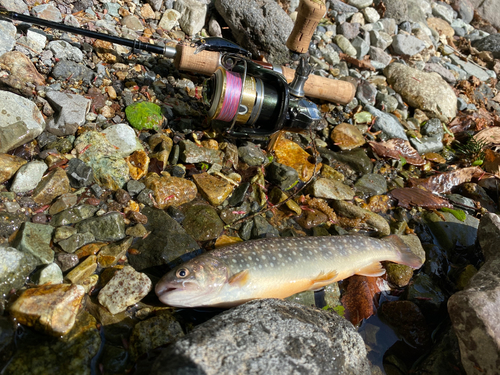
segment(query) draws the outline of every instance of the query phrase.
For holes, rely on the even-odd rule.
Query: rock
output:
[[[424,218],[432,232],[441,246],[448,251],[454,249],[457,244],[466,247],[470,247],[474,245],[477,237],[477,231],[479,224],[479,220],[467,214],[465,222],[460,221],[452,214],[448,212],[441,212],[446,221],[444,221],[437,215],[433,213],[428,213],[424,215]]]
[[[73,208],[67,209],[54,215],[51,220],[50,224],[55,227],[63,225],[68,225],[77,223],[81,221],[89,218],[93,216],[98,209],[99,208],[91,205],[84,204]]]
[[[127,307],[138,302],[149,293],[152,288],[151,280],[144,274],[136,271],[131,266],[125,266],[122,270],[118,271],[99,293],[98,296],[99,303],[108,309],[112,314],[116,314],[126,310]]]
[[[440,18],[433,18],[431,17],[427,19],[428,26],[432,28],[437,31],[439,35],[444,35],[444,36],[452,38],[453,37],[455,33],[454,29],[450,26],[450,23]]]
[[[104,133],[109,143],[115,147],[119,156],[125,157],[133,153],[134,151],[143,150],[143,146],[142,146],[133,129],[129,126],[125,124],[116,124],[118,125],[113,125],[105,129],[102,133]]]
[[[91,167],[87,165],[81,160],[77,158],[74,158],[69,161],[67,165],[66,172],[68,176],[69,181],[72,187],[78,189],[82,187],[90,186],[93,182],[94,178],[93,171]]]
[[[447,82],[452,85],[455,85],[457,79],[450,70],[447,69],[441,65],[436,63],[426,63],[424,70],[426,72],[433,72],[437,73]]]
[[[188,140],[184,140],[179,143],[180,149],[180,160],[184,163],[194,163],[205,162],[211,164],[217,163],[218,164],[223,164],[223,155],[222,151],[216,150],[209,148],[204,147],[200,147],[193,142]]]
[[[51,249],[50,244],[52,237],[53,228],[49,225],[47,225],[25,222],[21,227],[12,241],[12,246],[19,250],[33,255],[37,260],[37,265],[53,263],[54,258],[54,251]]]
[[[264,164],[267,162],[267,158],[265,154],[260,147],[250,142],[246,142],[245,145],[238,147],[238,156],[240,160],[241,160],[250,166],[259,166]]]
[[[121,241],[109,244],[101,248],[98,254],[97,260],[100,266],[104,268],[114,266],[121,258],[126,258],[126,254],[132,243],[133,238],[129,237]]]
[[[61,269],[62,272],[65,272],[70,269],[77,265],[79,261],[78,256],[74,254],[58,253],[57,255],[56,253],[56,258],[55,262],[58,264]]]
[[[130,339],[130,352],[133,359],[136,360],[143,355],[156,348],[161,346],[165,346],[184,336],[184,334],[179,322],[174,319],[170,312],[166,311],[157,316],[154,316],[144,321],[137,323],[134,327]]]
[[[29,217],[22,213],[13,213],[5,212],[0,211],[0,236],[8,237],[16,231],[17,231],[23,222],[29,220]]]
[[[62,271],[56,263],[52,263],[44,267],[32,275],[30,279],[38,285],[51,284],[63,284],[63,278]]]
[[[171,9],[166,9],[158,25],[158,26],[166,31],[170,31],[171,30],[178,24],[178,20],[180,19],[181,15],[177,10]]]
[[[52,76],[57,79],[72,80],[77,81],[82,80],[85,82],[90,83],[96,74],[90,69],[80,63],[75,62],[66,60],[62,60],[57,62],[51,72]]]
[[[373,23],[377,22],[380,18],[380,16],[374,7],[367,7],[362,10],[362,12],[363,14],[367,23]]]
[[[424,43],[419,39],[411,35],[399,34],[393,37],[392,48],[395,54],[408,56],[412,56],[420,52],[425,49]]]
[[[346,165],[356,172],[361,173],[359,174],[371,173],[373,169],[373,164],[370,159],[366,154],[366,150],[359,148],[353,150],[347,151],[334,152],[329,150],[325,148],[319,148],[318,150],[320,153],[321,157],[325,159],[325,164],[329,164],[331,166],[335,165],[337,161]]]
[[[202,204],[195,204],[185,210],[185,218],[182,223],[183,226],[188,234],[193,237],[197,241],[205,241],[215,239],[220,236],[224,229],[224,224],[213,207]]]
[[[83,246],[94,241],[96,237],[90,233],[86,232],[84,233],[77,233],[65,239],[59,241],[58,244],[65,252],[70,253],[74,253],[78,249]]]
[[[20,288],[25,284],[28,277],[35,268],[38,263],[32,255],[28,253],[20,251],[12,247],[8,247],[0,246],[0,297],[3,298],[12,290],[16,290]]]
[[[93,234],[96,240],[101,241],[116,241],[125,238],[125,226],[123,216],[118,212],[112,212],[99,217],[92,217],[79,222],[76,225],[77,230],[81,233],[89,232]]]
[[[32,327],[54,336],[60,336],[66,334],[73,326],[75,322],[76,316],[81,306],[80,304],[84,294],[84,288],[78,285],[61,284],[41,286],[25,290],[19,297],[19,298],[10,305],[9,310],[12,317],[16,318],[19,323]]]
[[[361,9],[365,8],[369,6],[373,3],[373,0],[348,0],[348,4],[353,6],[357,8],[357,9]]]
[[[144,31],[144,27],[140,20],[135,16],[133,15],[129,15],[124,17],[121,20],[121,24],[131,30],[140,32]]]
[[[390,55],[383,50],[383,49],[372,46],[370,46],[369,53],[371,60],[380,63],[384,67],[388,65],[391,61],[392,59],[391,55]]]
[[[45,85],[45,79],[37,70],[30,59],[24,54],[18,51],[12,51],[0,55],[0,66],[5,66],[1,69],[7,69],[10,74],[6,77],[0,78],[0,82],[12,88],[16,92],[28,97],[31,97],[34,93],[32,87],[34,86]]]
[[[91,105],[91,100],[79,95],[54,91],[49,91],[46,95],[48,101],[50,102],[56,113],[54,117],[49,120],[47,124],[47,130],[52,133],[59,136],[70,135],[75,134],[77,129],[85,123],[85,117],[89,110]]]
[[[16,35],[16,28],[14,24],[10,22],[1,20],[0,23],[0,56],[4,55],[7,52],[11,51],[14,47],[16,43],[15,37]]]
[[[354,205],[354,204],[346,202],[340,200],[336,200],[332,202],[332,206],[336,213],[341,216],[353,219],[361,219],[362,223],[364,223],[380,232],[381,235],[390,235],[390,227],[387,221],[381,216],[368,210]]]
[[[376,100],[377,90],[375,85],[363,79],[360,79],[357,88],[356,93],[356,97],[363,105],[369,104],[374,105]]]
[[[259,373],[287,373],[300,372],[312,374],[354,373],[359,374],[369,374],[370,372],[363,341],[349,322],[333,313],[310,308],[291,302],[270,299],[253,301],[225,312],[218,316],[198,326],[186,336],[179,339],[167,348],[154,363],[152,371],[153,375],[181,373],[197,369],[208,375],[213,374],[246,373],[252,371]]]
[[[445,3],[436,3],[432,4],[432,14],[437,17],[441,18],[450,24],[453,20],[454,16],[454,12],[452,7],[449,5]]]
[[[200,32],[204,26],[207,12],[207,6],[202,2],[194,0],[179,0],[174,3],[174,9],[180,13],[180,17],[179,22],[181,28],[187,35],[192,36]]]
[[[73,284],[83,285],[84,281],[97,270],[97,259],[96,255],[89,255],[84,261],[80,263],[68,273],[66,274],[65,279]]]
[[[201,174],[193,175],[193,180],[198,188],[199,191],[205,199],[207,199],[213,206],[217,206],[223,203],[232,192],[234,188],[234,185],[225,180],[212,176],[207,173],[203,173]]]
[[[497,239],[499,238],[500,230],[500,219],[498,215],[491,213],[486,213],[481,219],[479,225],[477,235],[482,252],[487,262],[494,259],[498,258],[500,254],[498,253]]]
[[[313,176],[315,168],[314,163],[309,162],[310,155],[296,143],[283,137],[279,137],[274,146],[275,157],[276,162],[283,164],[296,170],[300,179],[305,182],[309,180]],[[321,169],[322,164],[318,162],[317,170]]]
[[[357,53],[356,49],[353,46],[347,38],[343,35],[336,35],[334,38],[335,43],[337,44],[344,53],[352,57],[355,57]]]
[[[370,49],[370,46],[368,42],[367,42],[363,39],[359,37],[355,37],[351,42],[352,46],[356,49],[356,58],[360,60],[362,60],[368,53]],[[328,61],[333,65],[337,64],[341,61],[340,60],[336,61]]]
[[[264,53],[267,60],[274,64],[283,64],[289,61],[289,51],[285,44],[287,39],[291,32],[293,27],[293,22],[281,7],[274,0],[264,0],[257,4],[252,0],[215,0],[215,6],[218,12],[224,19],[230,28],[238,44],[252,52],[255,57]]]
[[[154,173],[149,173],[143,181],[147,188],[152,190],[159,208],[163,209],[172,206],[178,206],[191,201],[196,197],[197,191],[196,185],[191,181],[179,177],[161,176],[161,177]]]
[[[500,305],[499,293],[500,277],[500,258],[496,257],[486,262],[479,271],[470,281],[466,289],[451,296],[448,301],[448,311],[456,334],[458,338],[462,363],[466,372],[470,374],[481,373],[489,373],[494,374],[498,372],[498,359],[500,355],[498,344],[500,337],[498,330],[498,316],[497,312]]]
[[[82,51],[78,48],[73,46],[67,42],[63,40],[56,40],[49,43],[47,47],[49,49],[53,52],[56,59],[61,59],[72,60],[78,62],[83,62],[83,55]]]
[[[129,169],[127,163],[118,153],[114,146],[110,144],[105,135],[95,131],[87,131],[81,135],[75,140],[74,144],[79,158],[92,168],[94,174],[94,178],[102,187],[114,190],[122,188],[129,179]]]
[[[392,115],[385,112],[381,111],[370,105],[365,105],[365,110],[372,114],[376,118],[373,127],[376,131],[380,130],[384,133],[390,138],[400,138],[405,140],[409,140],[405,133],[404,128],[396,117]]]
[[[125,111],[127,119],[131,125],[133,127],[138,130],[149,129],[160,129],[163,122],[163,118],[162,114],[161,109],[157,104],[150,102],[139,102],[133,104],[126,107]]]
[[[45,127],[45,122],[41,113],[33,102],[20,96],[7,91],[0,91],[0,153],[5,153],[34,139],[41,134]]]
[[[339,24],[337,27],[337,33],[343,35],[346,39],[351,40],[353,39],[359,34],[360,30],[360,24],[358,23],[353,23],[346,22]],[[338,40],[336,43],[339,44]]]
[[[471,63],[467,61],[462,61],[459,57],[454,55],[450,55],[450,59],[452,60],[454,64],[461,67],[467,74],[467,78],[471,77],[469,76],[474,76],[484,82],[489,80],[490,76],[486,71],[476,65]]]
[[[370,30],[370,37],[371,45],[374,47],[384,50],[389,47],[392,43],[393,42],[393,38],[388,34],[383,31],[374,30]]]
[[[400,288],[407,286],[413,276],[413,269],[410,267],[405,265],[394,263],[388,263],[384,265],[387,273],[387,279],[390,284]]]
[[[339,181],[334,180],[325,178],[317,178],[308,188],[308,193],[317,198],[331,199],[344,200],[349,200],[353,199],[354,195],[354,191],[350,187]]]
[[[137,249],[137,253],[129,253],[128,258],[131,265],[137,270],[142,270],[154,266],[166,264],[178,264],[181,257],[199,249],[197,242],[190,236],[186,232],[177,222],[164,211],[156,208],[145,207],[141,212],[148,218],[148,222],[144,225],[150,234],[147,237],[138,239],[133,248]]]
[[[45,205],[50,203],[56,198],[63,194],[71,192],[70,184],[66,173],[63,169],[58,167],[54,169],[47,175],[42,179],[33,192],[32,196],[34,201],[39,204]]]
[[[486,20],[492,24],[496,29],[500,28],[500,21],[499,4],[494,0],[482,0],[484,1],[476,0],[469,0],[475,10],[481,18]]]
[[[54,5],[50,4],[42,4],[44,5],[39,5],[32,8],[31,11],[32,15],[36,17],[55,22],[59,23],[62,22],[62,17],[61,13]]]
[[[384,73],[387,78],[388,83],[392,85],[392,88],[402,96],[406,103],[416,108],[427,111],[436,116],[443,116],[450,119],[455,117],[457,110],[457,98],[451,87],[437,74],[433,73],[426,73],[399,63],[392,63],[384,69]]]
[[[417,140],[417,138],[411,138],[410,141],[411,145],[422,155],[428,153],[441,151],[443,148],[443,143],[442,143],[444,132],[440,119],[434,118],[427,121],[422,127],[420,131],[423,137]]]
[[[21,166],[15,176],[10,189],[12,192],[19,193],[27,192],[34,189],[42,179],[43,174],[47,170],[47,166],[44,162],[40,161],[33,161]]]
[[[374,174],[370,173],[368,174],[364,174],[360,179],[355,182],[355,188],[356,192],[359,192],[366,196],[381,195],[387,193],[388,189],[387,184],[385,177],[379,174]]]
[[[77,233],[77,232],[76,228],[67,226],[60,226],[62,227],[57,227],[54,232],[53,239],[53,243],[57,243],[62,240],[64,240],[72,236]]]
[[[26,159],[21,158],[13,155],[5,154],[0,154],[0,184],[2,184],[10,179],[19,169],[19,168],[27,163]]]
[[[297,171],[294,169],[274,161],[268,165],[266,169],[266,177],[268,181],[280,187],[280,189],[285,191],[291,188],[296,185],[299,179]],[[231,200],[234,195],[236,193],[232,193]]]

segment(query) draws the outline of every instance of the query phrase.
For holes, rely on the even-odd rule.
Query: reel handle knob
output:
[[[324,0],[301,0],[297,9],[298,15],[294,27],[285,45],[292,51],[301,54],[305,53],[308,51],[311,38],[317,26],[325,14],[326,12],[326,6]]]

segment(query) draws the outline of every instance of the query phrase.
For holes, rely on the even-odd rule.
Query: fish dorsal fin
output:
[[[384,268],[382,268],[382,266],[380,262],[374,262],[367,266],[362,268],[355,273],[355,274],[364,276],[375,277],[382,276],[386,272]]]
[[[246,269],[245,270],[238,272],[230,277],[228,281],[228,283],[232,286],[236,286],[241,287],[245,285],[248,281],[249,277],[249,271],[250,270]]]
[[[312,284],[308,290],[313,290],[311,291],[317,290],[322,287],[330,284],[336,281],[337,281],[338,274],[336,270],[332,270],[334,271],[326,272],[322,271],[313,279],[311,281]]]

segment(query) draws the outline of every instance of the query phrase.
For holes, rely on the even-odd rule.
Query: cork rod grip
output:
[[[352,83],[345,81],[331,79],[311,74],[308,78],[304,86],[305,95],[311,97],[324,100],[338,104],[345,105],[352,101],[356,92],[356,88]],[[288,83],[293,81],[295,70],[286,67],[282,67],[283,73]]]
[[[302,54],[308,52],[310,41],[318,24],[326,13],[326,6],[324,0],[301,0],[297,9],[298,14],[292,31],[285,45],[292,51]]]
[[[194,55],[195,50],[196,49],[185,45],[178,44],[176,47],[176,54],[174,58],[174,65],[177,69],[194,72],[206,75],[212,75],[216,70],[220,64],[220,53],[213,51],[204,50]]]

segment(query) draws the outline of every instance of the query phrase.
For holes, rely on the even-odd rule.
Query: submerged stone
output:
[[[0,154],[0,184],[2,184],[10,179],[17,171],[20,167],[27,163],[27,160],[13,155],[5,154]]]
[[[49,264],[53,262],[54,258],[54,251],[51,249],[50,244],[54,228],[49,225],[47,225],[25,222],[20,229],[12,242],[12,246],[22,251],[32,255],[38,260],[38,265],[43,264]]]
[[[36,259],[30,254],[23,252],[11,247],[6,247],[0,246],[0,297],[6,296],[11,290],[15,290],[23,286],[26,282],[27,278],[37,265]]]
[[[61,168],[56,168],[43,178],[37,186],[33,192],[32,196],[34,201],[39,204],[45,205],[51,203],[54,199],[63,194],[71,192],[70,184],[67,176],[65,171]]]
[[[125,237],[125,225],[123,217],[119,212],[111,212],[107,214],[99,217],[93,217],[80,222],[76,226],[77,230],[81,233],[89,232],[92,233],[97,241],[114,241],[122,239]]]
[[[185,211],[185,218],[182,223],[183,226],[188,234],[192,236],[197,241],[205,241],[217,238],[221,234],[224,229],[224,224],[214,208],[210,206],[202,204],[194,205]]]
[[[225,180],[218,178],[207,173],[203,173],[199,174],[193,175],[193,179],[203,197],[209,201],[213,206],[217,206],[223,203],[231,193],[234,189],[234,185]]]

